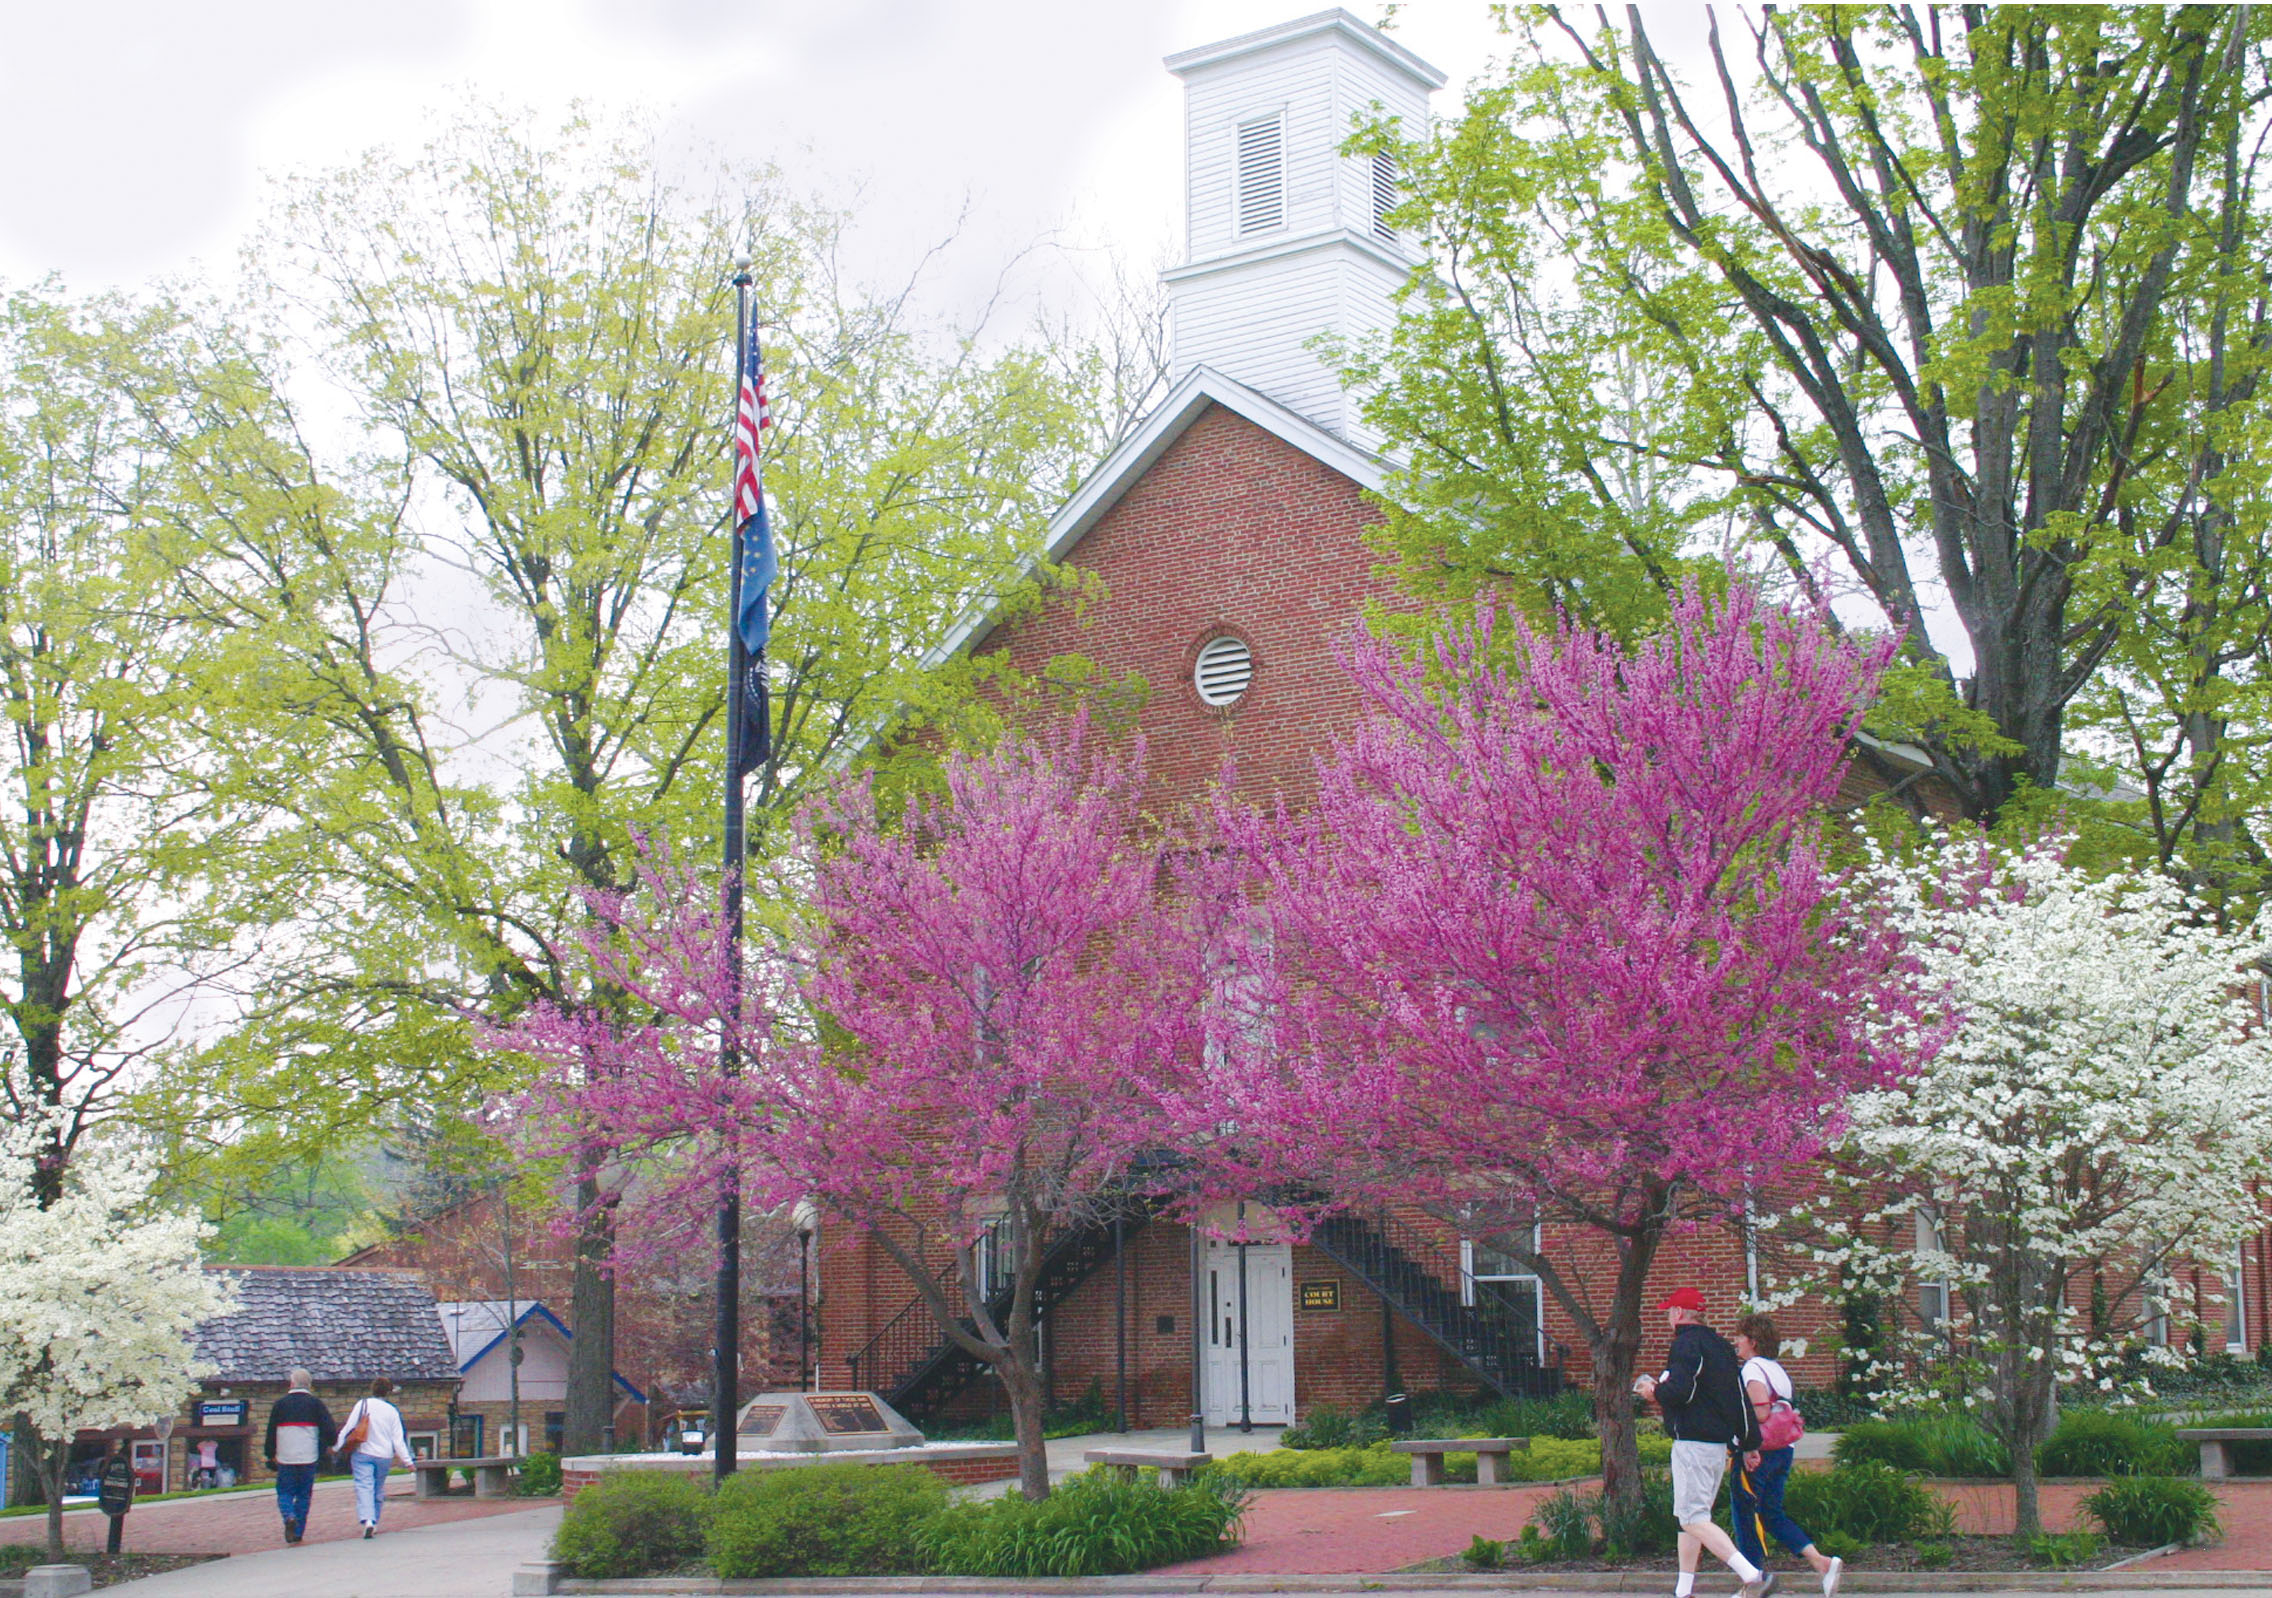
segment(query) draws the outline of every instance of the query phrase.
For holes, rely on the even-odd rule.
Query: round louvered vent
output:
[[[1200,649],[1195,665],[1194,679],[1197,694],[1207,705],[1221,707],[1235,703],[1247,690],[1253,676],[1253,659],[1248,644],[1235,636],[1221,636],[1210,641]]]

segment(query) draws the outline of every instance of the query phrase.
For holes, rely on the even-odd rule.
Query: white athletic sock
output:
[[[1730,1562],[1730,1569],[1747,1585],[1762,1579],[1762,1570],[1737,1553]]]
[[[1676,1577],[1675,1598],[1691,1598],[1696,1578],[1694,1572],[1682,1572]]]

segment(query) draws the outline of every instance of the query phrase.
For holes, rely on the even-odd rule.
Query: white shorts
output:
[[[1727,1469],[1729,1454],[1726,1444],[1677,1440],[1672,1443],[1671,1464],[1674,1514],[1677,1523],[1684,1527],[1712,1519],[1721,1483]]]

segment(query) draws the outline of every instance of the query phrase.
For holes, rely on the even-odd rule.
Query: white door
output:
[[[1291,1424],[1294,1415],[1293,1324],[1290,1246],[1282,1243],[1239,1246],[1210,1238],[1207,1245],[1205,1299],[1210,1312],[1205,1375],[1205,1412],[1210,1426],[1235,1425],[1248,1416],[1257,1424]],[[1244,1253],[1243,1317],[1240,1254]]]

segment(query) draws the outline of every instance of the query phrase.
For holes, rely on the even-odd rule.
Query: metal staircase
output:
[[[870,1341],[847,1359],[852,1387],[879,1392],[900,1413],[920,1422],[958,1395],[987,1367],[952,1339],[941,1335],[927,1306],[919,1296],[901,1308]],[[1057,1235],[1045,1253],[1036,1287],[1037,1316],[1043,1320],[1114,1256],[1115,1216],[1108,1214]],[[1165,1200],[1131,1197],[1117,1213],[1121,1240],[1131,1238],[1155,1216]],[[988,1298],[988,1312],[999,1324],[1010,1315],[1010,1292],[1006,1287]]]
[[[1561,1348],[1541,1359],[1537,1324],[1521,1308],[1497,1295],[1488,1282],[1475,1283],[1474,1303],[1466,1303],[1456,1287],[1447,1285],[1420,1261],[1437,1244],[1415,1228],[1382,1213],[1367,1217],[1345,1212],[1330,1217],[1318,1225],[1310,1241],[1363,1280],[1396,1311],[1492,1389],[1505,1396],[1546,1396],[1563,1386]]]

